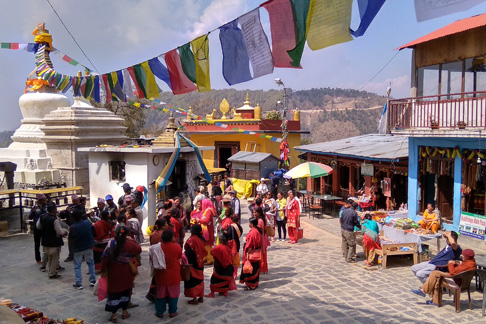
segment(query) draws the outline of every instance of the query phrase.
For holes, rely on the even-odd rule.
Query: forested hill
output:
[[[372,93],[350,89],[328,88],[315,89],[294,91],[288,88],[286,102],[291,111],[298,107],[301,112],[302,129],[311,131],[310,139],[313,143],[370,133],[376,133],[378,122],[386,97]],[[247,93],[252,106],[259,104],[264,112],[283,108],[277,105],[278,100],[283,102],[283,90],[246,90],[224,89],[202,93],[194,92],[183,95],[174,96],[171,92],[160,92],[159,100],[175,107],[186,109],[192,107],[194,113],[200,116],[204,116],[216,109],[216,117],[222,116],[219,107],[221,102],[225,97],[231,108],[238,108],[243,106]],[[144,129],[144,133],[152,133],[155,129],[159,129],[166,124],[167,114],[149,109]]]

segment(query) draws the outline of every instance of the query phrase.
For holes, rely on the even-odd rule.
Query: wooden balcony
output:
[[[440,134],[437,130],[451,134],[456,132],[462,134],[468,132],[472,134],[486,129],[486,91],[475,92],[451,94],[390,100],[387,120],[389,133],[406,133],[411,135],[425,132],[429,134],[433,131]]]

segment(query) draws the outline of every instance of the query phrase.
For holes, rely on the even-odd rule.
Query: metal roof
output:
[[[253,152],[239,151],[228,159],[228,161],[258,163],[264,160],[269,157],[271,157],[275,159],[277,159],[276,157],[269,153]]]
[[[462,32],[479,27],[486,26],[486,14],[482,14],[460,20],[454,22],[448,25],[430,33],[415,40],[399,47],[396,49],[400,50],[404,48],[408,48],[413,47],[418,44],[424,43],[432,40],[444,37]]]
[[[355,137],[347,138],[339,140],[299,146],[295,147],[295,150],[317,154],[326,155],[335,155],[343,157],[347,157],[378,161],[397,161],[400,159],[408,158],[408,136],[397,136],[377,134],[368,134]]]

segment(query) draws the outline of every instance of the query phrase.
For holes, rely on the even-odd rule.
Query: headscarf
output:
[[[210,199],[203,199],[202,202],[202,209],[203,213],[206,212],[207,209],[211,209],[213,213],[213,215],[216,215],[216,211],[214,206]]]
[[[466,249],[462,251],[462,256],[463,254],[464,259],[470,260],[474,259],[475,255],[475,252],[471,249]]]

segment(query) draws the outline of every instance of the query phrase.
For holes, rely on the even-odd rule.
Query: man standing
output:
[[[265,197],[265,195],[269,190],[268,191],[268,186],[266,185],[265,180],[264,178],[261,178],[260,183],[257,187],[256,190],[258,194],[260,194],[261,197]]]
[[[68,235],[68,230],[61,227],[60,221],[57,217],[57,207],[55,203],[50,203],[47,207],[47,213],[40,218],[36,225],[37,229],[42,230],[42,243],[47,259],[48,275],[50,279],[56,279],[62,276],[56,273],[59,261],[61,246],[64,245],[62,237]]]
[[[41,216],[47,213],[46,204],[46,196],[43,194],[37,194],[36,199],[37,197],[37,202],[35,206],[31,210],[29,215],[29,219],[33,221],[34,246],[35,255],[35,259],[38,264],[41,264],[41,256],[40,252],[41,238],[42,233],[36,227],[37,222]]]
[[[271,187],[272,197],[275,198],[277,197],[279,181],[279,177],[275,176],[275,175],[272,171],[270,174],[271,183]]]
[[[241,220],[241,208],[239,199],[237,197],[237,192],[233,190],[232,192],[231,190],[231,198],[232,196],[231,203],[231,207],[233,210],[235,212],[233,213],[238,215],[238,224],[240,224]]]
[[[122,187],[124,191],[124,193],[123,195],[119,197],[118,202],[118,206],[121,206],[126,204],[125,200],[126,196],[131,194],[133,192],[130,190],[134,189],[127,183],[124,183]]]
[[[113,196],[111,195],[106,195],[105,199],[106,203],[106,207],[110,213],[118,209],[117,205],[113,202]]]
[[[94,228],[90,221],[82,219],[81,214],[79,213],[74,213],[74,222],[69,231],[69,239],[71,239],[73,243],[74,270],[75,276],[75,284],[72,286],[77,289],[83,289],[81,267],[83,257],[88,266],[90,286],[94,286],[96,282],[94,263],[93,252],[92,248],[94,245]]]
[[[455,232],[447,232],[442,235],[446,239],[447,246],[436,255],[432,260],[420,263],[412,266],[411,269],[415,276],[424,284],[431,272],[438,268],[444,268],[445,271],[447,271],[447,266],[449,261],[454,260],[458,260],[462,252],[461,247],[457,244],[458,234]]]
[[[342,246],[344,246],[344,255],[346,262],[351,263],[356,263],[354,256],[355,256],[356,252],[356,244],[354,232],[354,227],[360,227],[359,217],[356,211],[357,203],[349,199],[346,203],[352,206],[344,210],[341,215],[340,222],[341,226],[342,242]]]

